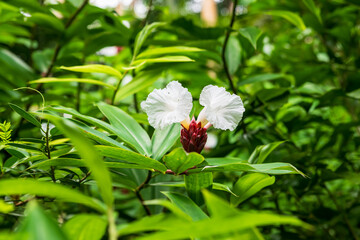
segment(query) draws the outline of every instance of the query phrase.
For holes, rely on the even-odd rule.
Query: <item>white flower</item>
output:
[[[225,88],[215,86],[209,85],[203,88],[201,93],[199,102],[204,108],[199,115],[198,121],[201,121],[203,126],[208,122],[214,126],[214,128],[225,130],[234,130],[242,118],[245,110],[243,103],[240,97],[234,94],[231,94],[225,90]]]
[[[189,91],[185,87],[184,89],[178,81],[172,81],[163,89],[156,89],[152,92],[149,95],[145,101],[141,103],[141,107],[147,114],[150,125],[157,129],[161,129],[173,123],[180,122],[186,130],[189,128],[190,120],[189,115],[192,108],[192,97]],[[245,110],[243,103],[240,97],[234,94],[231,94],[224,89],[226,88],[209,85],[202,90],[199,101],[204,108],[200,113],[196,123],[202,122],[200,127],[207,129],[211,126],[218,129],[227,130],[234,130],[242,118]]]
[[[147,114],[150,125],[157,129],[162,129],[167,126],[173,123],[180,122],[189,118],[189,115],[193,105],[191,93],[185,88],[177,81],[172,81],[163,89],[156,89],[148,95],[147,99],[141,103],[141,107]]]

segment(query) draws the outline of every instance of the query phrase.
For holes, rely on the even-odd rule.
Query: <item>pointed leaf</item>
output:
[[[104,73],[110,75],[112,75],[119,78],[122,78],[122,73],[116,69],[112,67],[106,65],[96,64],[89,64],[91,65],[73,66],[70,67],[62,66],[59,68],[62,69],[75,72],[94,73]]]
[[[239,178],[235,185],[233,189],[234,193],[238,195],[238,197],[231,196],[231,202],[233,206],[237,206],[238,205],[258,192],[264,188],[271,185],[275,183],[275,178],[274,176],[270,177],[269,175],[260,173],[251,173],[246,175]]]
[[[161,130],[157,129],[155,130],[151,140],[152,142],[152,154],[153,152],[152,158],[157,159],[155,160],[160,160],[164,155],[175,143],[179,138],[180,136],[181,125],[179,123],[175,123],[168,126]]]
[[[99,103],[98,106],[101,111],[109,120],[112,126],[117,130],[116,132],[117,136],[127,143],[132,146],[142,154],[149,156],[151,155],[151,142],[149,137],[145,130],[129,115],[122,110],[114,106],[109,105],[104,103]]]
[[[239,33],[245,38],[249,41],[256,51],[257,45],[257,41],[261,35],[262,33],[263,32],[259,29],[255,27],[249,27],[245,28],[239,29]]]

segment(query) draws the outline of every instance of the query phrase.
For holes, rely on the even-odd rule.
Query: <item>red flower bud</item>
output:
[[[181,131],[181,135],[180,139],[183,146],[186,152],[195,152],[200,153],[204,147],[207,140],[207,135],[206,128],[201,127],[201,122],[197,123],[194,119],[190,123],[189,127],[187,130],[183,125],[183,129]]]

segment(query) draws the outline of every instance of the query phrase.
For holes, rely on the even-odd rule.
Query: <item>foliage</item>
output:
[[[0,239],[268,239],[359,239],[359,232],[360,107],[359,2],[352,0],[255,1],[216,1],[216,11],[210,12],[218,24],[212,25],[204,15],[197,12],[198,1],[135,1],[133,5],[104,9],[95,6],[94,1],[71,0],[67,1],[7,0],[0,2],[0,119],[0,197]],[[210,84],[222,87],[241,96],[246,110],[243,119],[234,131],[207,130],[217,144],[207,145],[201,154],[184,152],[179,141],[181,124],[174,124],[162,130],[151,128],[139,104],[154,88],[162,88],[171,80],[178,80],[195,96],[199,96],[202,88]],[[201,109],[196,97],[191,115],[198,116]],[[148,9],[142,16],[136,15],[139,6]],[[109,57],[106,51],[114,52]]]

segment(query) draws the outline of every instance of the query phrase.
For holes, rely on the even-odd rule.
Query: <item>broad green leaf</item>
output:
[[[27,20],[34,23],[39,26],[48,28],[49,29],[53,30],[59,33],[63,32],[65,28],[63,23],[57,18],[52,15],[36,12],[37,13],[32,13],[30,18]]]
[[[168,214],[160,213],[160,214],[149,216],[144,217],[127,225],[123,224],[118,227],[119,231],[118,232],[119,236],[123,236],[126,235],[136,233],[147,231],[160,230],[165,230],[167,229],[171,226],[179,226],[184,223],[188,222],[189,221],[182,218],[180,218],[173,214]]]
[[[294,217],[289,216],[285,216],[269,213],[245,212],[230,218],[212,218],[190,223],[178,223],[177,225],[169,226],[166,230],[136,238],[140,240],[165,239],[169,240],[199,238],[205,238],[214,237],[225,234],[230,234],[236,231],[240,231],[250,229],[257,226],[261,226],[282,225],[280,224],[298,226],[310,230],[313,228],[309,225]]]
[[[242,85],[250,84],[258,82],[268,81],[287,77],[287,75],[279,73],[266,73],[264,74],[260,74],[248,77],[243,80],[239,82],[239,86]]]
[[[95,73],[104,73],[106,74],[115,76],[119,78],[122,78],[122,73],[116,69],[112,67],[106,65],[96,64],[92,64],[88,65],[76,66],[69,67],[61,66],[60,69],[62,69],[75,72]]]
[[[140,59],[133,61],[132,65],[136,65],[141,66],[147,63],[158,63],[175,62],[194,62],[194,60],[186,56],[163,56],[165,57],[152,58],[144,59]]]
[[[70,240],[101,240],[106,231],[107,221],[103,218],[99,216],[90,214],[80,214],[76,215],[66,222],[63,227],[63,231],[66,233]]]
[[[14,74],[16,74],[16,82],[15,82],[17,87],[18,86],[22,86],[27,82],[24,80],[29,80],[33,78],[34,77],[34,73],[32,68],[19,57],[13,53],[6,49],[0,48],[0,64],[2,64],[2,69],[5,69],[10,72],[10,71]]]
[[[225,54],[226,61],[230,74],[234,74],[237,70],[241,63],[241,46],[238,39],[234,36],[230,36],[226,47]]]
[[[9,179],[5,180],[0,180],[0,195],[5,196],[11,195],[30,194],[38,196],[44,196],[52,198],[56,198],[63,201],[77,203],[85,205],[94,209],[101,212],[105,212],[104,206],[97,200],[82,194],[76,190],[65,187],[59,184],[34,180],[32,179]],[[51,191],[48,190],[51,189]]]
[[[192,200],[185,196],[178,193],[164,192],[162,192],[170,201],[178,207],[185,213],[191,217],[193,221],[196,221],[208,218],[208,217]]]
[[[111,85],[101,81],[92,79],[78,78],[42,78],[28,82],[31,84],[38,83],[59,83],[70,82],[87,83],[97,85],[105,86],[112,89],[115,89],[115,87]]]
[[[75,110],[71,108],[67,108],[62,106],[55,106],[53,107],[48,107],[49,110],[56,111],[56,112],[70,114],[75,117],[86,122],[95,126],[103,129],[111,133],[115,134],[119,136],[120,135],[120,131],[119,131],[115,128],[109,124],[105,122],[95,118],[81,114]],[[89,131],[89,134],[85,133],[87,135],[96,135],[94,131]],[[116,146],[126,149],[129,149],[121,144]],[[92,139],[100,136],[91,136]],[[83,130],[85,129],[79,125],[76,126],[78,126]],[[106,141],[105,137],[101,140]]]
[[[289,11],[279,10],[275,10],[271,11],[267,11],[264,13],[269,15],[276,16],[277,16],[285,19],[296,26],[298,28],[303,31],[304,29],[305,31],[306,27],[303,21],[299,15],[295,13]]]
[[[158,186],[175,187],[181,187],[185,188],[185,182],[158,182],[154,183],[150,183],[151,186]],[[237,196],[228,186],[224,184],[218,183],[213,182],[212,187],[212,189],[216,190],[225,191],[237,197]]]
[[[262,164],[270,153],[274,151],[277,147],[283,143],[285,142],[283,141],[277,141],[279,142],[275,142],[265,145],[258,145],[251,155],[248,161],[251,164]]]
[[[350,98],[360,99],[360,88],[358,89],[357,89],[351,92],[347,93],[347,96],[352,97]]]
[[[165,23],[159,22],[154,22],[154,23],[147,25],[138,33],[135,39],[133,57],[134,60],[135,58],[138,54],[145,41],[152,32],[157,28],[165,25]]]
[[[154,48],[150,48],[144,51],[136,57],[139,59],[140,58],[147,58],[151,56],[163,55],[164,54],[170,55],[173,54],[177,54],[181,53],[182,54],[188,52],[200,52],[205,50],[203,49],[198,48],[194,47],[178,46],[174,46],[170,47]]]
[[[262,33],[263,32],[259,29],[255,27],[248,27],[240,29],[239,28],[239,33],[245,38],[249,41],[256,51],[257,47],[257,41],[261,35]]]
[[[86,161],[80,159],[68,158],[54,158],[56,159],[51,159],[42,161],[34,164],[29,167],[28,169],[35,169],[33,168],[44,169],[48,168],[51,166],[56,166],[67,167],[65,166],[72,167],[86,167],[87,165]],[[139,169],[143,169],[152,170],[154,169],[145,165],[141,165],[129,163],[117,162],[105,162],[105,165],[109,168],[124,168]]]
[[[260,173],[251,173],[246,175],[239,178],[235,185],[233,189],[234,193],[238,195],[238,197],[231,196],[231,203],[234,207],[238,205],[258,192],[262,189],[275,183],[275,177],[273,176],[270,177],[269,175]]]
[[[14,104],[10,103],[9,102],[10,107],[17,113],[31,123],[36,126],[40,128],[41,128],[41,123],[33,116],[29,113],[24,110],[20,107]]]
[[[201,191],[204,197],[207,209],[212,219],[213,218],[230,218],[236,216],[240,211],[230,206],[228,202],[205,189]]]
[[[91,139],[92,139],[102,144],[111,146],[115,147],[119,147],[125,149],[130,150],[130,149],[126,147],[121,143],[115,140],[108,136],[104,133],[87,126],[76,124],[77,128],[81,129],[84,135],[85,135]]]
[[[128,161],[126,162],[134,163],[154,169],[164,173],[167,169],[166,166],[161,163],[160,162],[150,158],[134,152],[119,148],[115,147],[107,146],[96,146],[95,148],[97,149],[102,156],[109,157],[123,161]]]
[[[134,152],[115,147],[107,146],[95,146],[95,147],[99,152],[102,156],[108,157],[119,160],[137,164],[141,166],[146,166],[148,170],[149,169],[154,169],[159,171],[163,173],[167,170],[166,166],[161,163],[160,162],[150,158]]]
[[[152,200],[148,200],[144,201],[144,204],[147,205],[157,205],[165,207],[178,217],[187,221],[191,221],[191,217],[187,214],[175,204],[167,200],[163,199],[154,199]]]
[[[212,173],[206,172],[202,173],[201,173],[186,175],[184,175],[184,180],[186,188],[186,190],[190,198],[198,205],[202,205],[204,200],[203,199],[201,192],[204,189],[211,189],[211,188],[213,184],[213,177]]]
[[[112,193],[112,183],[110,173],[107,168],[105,164],[98,153],[88,139],[84,137],[80,131],[76,127],[73,123],[68,120],[51,116],[49,117],[54,123],[65,135],[69,137],[80,155],[84,160],[87,164],[87,166],[92,173],[92,176],[95,180],[100,190],[101,195],[104,201],[108,207],[112,206],[114,199]]]
[[[116,102],[123,100],[123,99],[143,90],[153,85],[154,82],[158,80],[162,72],[158,70],[154,70],[150,71],[147,71],[143,73],[138,74],[134,79],[125,85],[120,88],[116,94],[115,101]]]
[[[177,174],[182,173],[188,169],[193,167],[199,164],[204,161],[204,160],[203,156],[195,152],[187,153],[185,152],[183,148],[177,148],[168,154],[164,156],[164,160],[163,160],[167,167],[169,167],[173,172]]]
[[[15,209],[13,204],[11,204],[5,203],[1,198],[0,201],[0,213],[4,213],[4,214],[14,211],[14,209]]]
[[[118,130],[114,133],[120,138],[127,143],[135,148],[138,152],[147,156],[151,156],[151,141],[148,135],[144,129],[129,115],[119,108],[103,103],[99,103],[98,106],[101,111],[108,119],[113,127]]]
[[[175,123],[168,126],[161,130],[157,129],[155,129],[154,133],[151,140],[152,142],[152,154],[153,152],[152,158],[157,159],[155,160],[160,160],[164,155],[175,143],[179,138],[180,136],[181,125],[179,123]]]
[[[322,24],[321,12],[320,8],[316,6],[313,0],[303,0],[303,1],[306,6],[311,12],[312,13],[314,14],[321,24]]]
[[[304,177],[306,177],[306,175],[300,171],[290,164],[288,163],[275,162],[273,163],[260,164],[238,163],[226,164],[215,166],[206,166],[202,168],[193,169],[189,169],[188,172],[191,177],[192,173],[207,172],[237,171],[250,172],[254,172],[265,173],[273,175],[292,174],[299,174],[303,176]]]
[[[55,220],[46,213],[34,200],[28,203],[25,214],[26,216],[17,230],[17,232],[21,233],[26,234],[26,240],[48,240],[50,239],[55,240],[64,240],[68,239],[64,233],[60,228]]]

